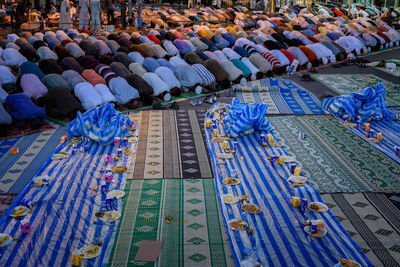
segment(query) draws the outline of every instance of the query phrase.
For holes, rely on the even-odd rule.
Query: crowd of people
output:
[[[75,117],[77,111],[84,111],[111,101],[121,109],[134,109],[143,105],[151,106],[155,100],[169,101],[172,96],[180,96],[182,92],[205,93],[229,87],[233,84],[284,73],[292,73],[300,69],[311,69],[319,65],[345,60],[349,55],[358,56],[371,51],[399,45],[400,37],[399,24],[386,22],[380,18],[372,19],[361,17],[350,19],[344,15],[316,14],[288,7],[284,13],[268,15],[263,12],[253,12],[241,7],[222,9],[208,7],[200,9],[189,9],[184,11],[185,16],[169,8],[157,12],[158,16],[169,16],[164,22],[169,24],[133,32],[120,32],[90,31],[85,28],[39,32],[26,32],[12,33],[1,40],[0,59],[0,100],[0,122],[3,136],[8,128],[3,125],[30,123],[33,128],[38,128],[45,115],[62,120],[69,120]],[[211,15],[225,23],[204,25],[180,26],[182,17],[191,20],[210,19]],[[147,17],[158,25],[157,18]],[[155,13],[144,9],[144,14]],[[176,27],[168,27],[172,22]]]

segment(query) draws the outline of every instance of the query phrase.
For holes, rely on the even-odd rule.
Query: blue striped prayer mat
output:
[[[50,130],[42,131],[19,137],[16,137],[0,140],[0,192],[17,193],[21,192],[22,190],[40,167],[59,144],[61,136],[66,135],[66,127],[55,126],[55,128]],[[13,146],[19,149],[19,153],[15,155],[11,155],[10,150]]]
[[[236,93],[237,99],[241,102],[252,104],[256,103],[260,103],[268,104],[267,114],[324,114],[320,106],[320,101],[312,94],[296,83],[288,79],[282,78],[267,78],[265,79],[249,82],[245,86],[236,85],[232,88]]]
[[[400,121],[385,121],[369,121],[370,129],[375,133],[375,138],[371,138],[376,140],[376,134],[381,132],[383,136],[383,140],[377,143],[372,142],[371,139],[365,135],[369,132],[360,127],[347,127],[352,131],[361,137],[373,146],[381,151],[398,163],[400,163],[400,157],[395,155],[395,147],[400,148]],[[400,116],[400,112],[399,108],[393,107],[389,107],[389,111],[390,110]],[[340,118],[335,116],[342,124],[344,124],[344,120]]]
[[[35,177],[47,174],[50,178],[50,185],[43,187],[34,187],[32,179],[17,197],[11,206],[0,219],[0,232],[9,234],[17,239],[7,246],[0,249],[0,266],[54,266],[65,266],[70,265],[72,253],[85,245],[102,244],[99,257],[83,261],[85,266],[99,266],[103,263],[107,263],[113,244],[115,233],[118,227],[118,221],[109,223],[104,222],[94,214],[105,209],[104,205],[105,195],[101,193],[100,185],[107,167],[127,166],[133,155],[124,156],[121,161],[106,164],[106,155],[115,154],[117,148],[112,145],[105,146],[97,143],[88,143],[88,152],[79,152],[71,153],[73,148],[64,142],[57,148],[53,154],[64,151],[72,154],[67,159],[57,160],[48,159],[36,173]],[[31,222],[31,231],[27,234],[22,234],[20,228],[20,221],[8,216],[12,211],[22,200],[33,201],[32,213],[24,217]],[[126,172],[114,175],[113,181],[109,184],[109,190],[118,189],[123,190],[126,183]],[[114,200],[114,209],[120,212],[122,207],[121,200]],[[137,143],[132,143],[130,147],[135,154]],[[78,147],[83,146],[82,142]]]
[[[285,147],[261,147],[259,133],[253,134],[229,140],[229,146],[233,149],[233,141],[238,142],[238,150],[231,159],[226,159],[226,165],[218,164],[223,160],[217,157],[222,151],[220,142],[213,142],[213,137],[210,128],[206,128],[206,139],[216,179],[216,189],[236,265],[240,266],[241,262],[252,257],[265,266],[333,266],[342,258],[347,258],[355,260],[363,266],[371,266],[370,262],[359,247],[329,210],[324,213],[317,213],[311,212],[306,216],[297,208],[293,208],[290,204],[291,195],[305,198],[310,202],[315,201],[324,202],[318,192],[308,183],[303,187],[295,188],[289,184],[286,179],[290,176],[290,164],[277,164],[271,165],[267,159],[268,155],[289,155]],[[261,213],[252,215],[242,211],[240,201],[236,204],[224,204],[223,199],[223,194],[233,194],[237,196],[247,195],[250,202],[258,205],[261,209]],[[316,219],[322,219],[327,229],[327,234],[320,238],[310,237],[303,229],[303,223],[307,218]],[[253,233],[231,230],[228,222],[232,219],[241,219],[247,222]],[[241,181],[239,185],[233,186],[226,186],[221,180],[228,177],[236,177]],[[224,135],[223,126],[219,124],[219,132]],[[209,111],[205,118],[211,118],[213,112]]]

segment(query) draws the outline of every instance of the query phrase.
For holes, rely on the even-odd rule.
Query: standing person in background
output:
[[[142,15],[141,17],[142,12],[143,0],[137,0],[137,24],[138,28],[142,28]]]
[[[16,17],[14,5],[14,0],[6,0],[6,12],[10,17],[10,21],[11,27],[14,32],[15,29],[15,23]]]
[[[127,5],[126,0],[119,0],[119,4],[121,12],[121,19],[122,29],[125,29],[126,27],[126,7]]]
[[[86,28],[84,29],[89,29],[89,0],[79,0],[79,29]]]
[[[114,24],[114,9],[113,5],[112,0],[106,0],[105,3],[105,7],[107,11],[107,24],[110,25]]]
[[[59,28],[63,30],[67,30],[72,28],[70,4],[69,0],[63,0],[61,4],[60,13],[60,15]]]
[[[91,14],[92,20],[92,24],[91,26],[92,30],[97,30],[98,32],[101,28],[101,24],[100,17],[101,7],[100,0],[91,0],[90,2]]]
[[[27,16],[25,15],[26,7],[26,1],[24,0],[19,0],[16,9],[16,28],[19,29],[22,23],[26,22],[27,20]]]
[[[48,14],[52,15],[56,13],[57,11],[56,7],[55,7],[54,3],[50,3],[50,8]]]

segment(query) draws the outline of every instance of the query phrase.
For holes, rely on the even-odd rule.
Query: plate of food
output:
[[[322,237],[326,235],[327,231],[326,229],[322,230],[318,230],[317,233],[313,234],[310,233],[310,226],[308,225],[304,227],[304,231],[308,234],[314,237]]]
[[[0,247],[4,247],[10,244],[13,239],[13,237],[9,235],[4,233],[0,233]]]
[[[235,195],[231,194],[225,194],[224,193],[223,198],[224,203],[229,204],[234,204],[238,202],[239,200]]]
[[[125,166],[116,166],[118,167],[113,167],[112,170],[113,173],[115,173],[119,174],[124,172],[128,170],[127,169]]]
[[[340,263],[335,264],[334,267],[361,267],[361,265],[355,261],[354,260],[342,258],[339,262]]]
[[[311,211],[318,212],[325,212],[329,210],[328,206],[323,203],[319,202],[313,202],[309,203],[308,207]]]
[[[297,176],[293,175],[289,177],[288,180],[289,181],[295,183],[305,183],[309,180],[306,177],[302,176]]]
[[[24,206],[18,206],[13,209],[13,210],[10,214],[10,216],[15,218],[18,217],[22,217],[27,215],[29,211],[29,208]]]
[[[226,185],[236,185],[240,184],[240,180],[236,178],[224,178],[222,182]]]
[[[64,159],[68,157],[68,154],[64,153],[63,153],[59,152],[61,153],[55,154],[51,157],[53,161],[54,160],[60,160]]]
[[[231,219],[233,220],[229,220],[228,222],[230,229],[235,230],[245,230],[248,226],[247,222],[244,221],[240,219]]]
[[[123,149],[123,153],[126,155],[129,155],[133,153],[131,149]]]
[[[217,157],[221,159],[231,159],[233,158],[233,154],[229,153],[219,153],[221,154],[217,154]]]
[[[134,143],[138,142],[138,138],[136,137],[130,137],[128,140],[129,143]]]
[[[106,196],[108,198],[112,198],[119,199],[124,197],[125,196],[125,192],[121,190],[113,190],[109,192],[108,192]]]
[[[100,212],[96,212],[95,216],[99,217],[102,220],[106,222],[113,222],[119,220],[121,216],[121,213],[117,211],[112,210],[110,211]]]
[[[289,156],[284,156],[284,162],[287,163],[291,163],[296,161],[295,157]]]
[[[257,214],[261,212],[261,208],[258,206],[254,204],[246,204],[242,205],[241,209],[246,212],[252,214]]]
[[[47,175],[43,175],[45,176],[39,176],[34,179],[33,180],[35,186],[37,187],[41,187],[45,185],[48,185],[50,177]]]
[[[95,258],[99,256],[101,251],[100,247],[96,245],[88,245],[79,249],[78,252],[79,254],[83,255],[83,259],[90,259]]]

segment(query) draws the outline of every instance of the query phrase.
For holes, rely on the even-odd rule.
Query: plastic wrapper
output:
[[[76,118],[68,124],[68,135],[73,137],[82,136],[82,135],[95,142],[106,145],[113,143],[115,137],[121,138],[128,134],[131,121],[128,117],[115,109],[113,105],[109,103],[105,103],[82,114],[79,111]]]
[[[360,119],[365,120],[373,120],[377,121],[382,120],[391,121],[396,115],[388,109],[385,103],[385,87],[380,83],[378,81],[375,89],[370,87],[363,89],[361,93],[351,93],[350,95],[346,95],[328,98],[323,99],[322,104],[321,102],[322,109],[342,119],[352,121]]]
[[[266,104],[253,104],[241,103],[235,98],[234,98],[231,105],[227,105],[228,113],[224,119],[225,129],[227,136],[232,137],[236,137],[247,132],[252,131],[267,132],[271,132],[272,128],[269,121],[265,116],[267,111],[268,105]]]

